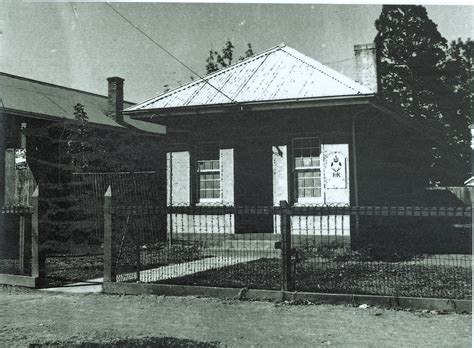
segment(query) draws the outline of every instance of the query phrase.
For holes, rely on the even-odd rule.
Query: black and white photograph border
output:
[[[322,347],[472,347],[472,253],[474,128],[472,123],[474,5],[467,1],[423,1],[416,3],[369,1],[283,2],[163,1],[0,1],[0,347]]]

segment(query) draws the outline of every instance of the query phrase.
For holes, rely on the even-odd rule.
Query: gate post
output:
[[[20,275],[25,275],[25,264],[26,264],[25,260],[27,256],[26,257],[25,248],[25,237],[26,239],[25,232],[25,213],[24,211],[20,211],[19,222],[19,249],[18,253],[19,257],[18,256],[19,264],[19,269]]]
[[[282,273],[281,280],[281,291],[293,291],[294,283],[292,279],[291,264],[291,212],[290,207],[286,200],[280,201],[281,213],[281,251],[282,259],[281,268]]]
[[[109,185],[105,194],[104,199],[104,277],[103,282],[113,282],[116,280],[115,269],[115,262],[113,248],[112,211],[112,197],[111,186]]]
[[[39,186],[36,187],[31,197],[31,202],[33,210],[31,217],[31,276],[37,278],[44,278],[45,274],[45,259],[41,257],[39,248],[40,240],[38,219],[39,215]]]

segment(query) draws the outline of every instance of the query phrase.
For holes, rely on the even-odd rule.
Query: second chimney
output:
[[[123,122],[123,106],[124,96],[123,87],[124,79],[117,77],[107,77],[108,85],[108,113],[107,111],[108,116],[115,120],[115,121],[119,123]]]
[[[356,45],[354,47],[356,66],[356,81],[365,86],[369,88],[373,93],[377,93],[378,88],[376,53],[375,45],[372,43],[368,44],[364,44]]]

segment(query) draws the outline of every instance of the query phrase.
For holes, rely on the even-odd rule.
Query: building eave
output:
[[[154,109],[132,110],[124,111],[124,113],[134,119],[149,119],[174,116],[187,116],[198,115],[221,114],[229,112],[247,112],[296,109],[347,106],[354,105],[370,105],[372,100],[375,98],[375,94],[363,94],[359,95],[322,97],[314,98],[283,99],[281,100],[263,101],[243,102],[228,104],[200,105],[171,108],[160,108]]]
[[[122,125],[117,123],[114,125],[104,124],[93,122],[89,122],[90,126],[97,128],[106,129],[121,132],[133,132],[140,133],[146,135],[162,135],[166,134],[166,127],[160,125],[159,128],[153,128],[151,131],[149,127],[144,127],[143,122],[131,120],[133,124],[127,123],[126,119],[125,121]],[[64,117],[60,117],[36,113],[20,110],[4,108],[3,113],[10,116],[29,118],[37,119],[47,121],[55,122],[72,125],[78,125],[80,122],[74,119]],[[140,124],[137,127],[137,122]]]

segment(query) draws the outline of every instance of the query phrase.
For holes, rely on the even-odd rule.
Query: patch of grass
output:
[[[152,269],[154,268],[193,261],[205,258],[201,249],[196,245],[181,245],[179,244],[170,246],[166,244],[161,243],[156,245],[148,245],[133,249],[131,248],[124,248],[118,256],[118,273],[135,271],[138,265],[140,266],[140,270]]]
[[[19,267],[19,263],[18,259],[0,259],[0,273],[5,274],[9,274],[16,275],[20,274]]]
[[[46,272],[48,279],[49,286],[58,286],[67,282],[76,282],[91,279],[103,277],[103,255],[98,254],[94,255],[77,256],[73,255],[59,256],[48,256],[46,259]]]
[[[295,285],[298,291],[335,293],[349,293],[398,296],[450,298],[455,299],[470,299],[472,295],[471,283],[472,279],[471,268],[465,267],[439,264],[404,262],[365,262],[349,261],[341,262],[315,258],[303,260],[297,264],[296,269]],[[184,285],[210,286],[225,287],[244,287],[260,289],[280,289],[281,263],[280,259],[261,259],[255,261],[234,265],[197,273],[184,277],[165,280],[158,282]]]
[[[131,248],[123,248],[119,256],[117,267],[119,273],[126,272],[134,272],[138,264],[141,270],[143,270],[198,260],[204,258],[200,248],[194,245],[174,245],[170,246],[161,244],[159,245],[148,245],[133,249]],[[71,254],[55,255],[49,255],[46,259],[46,270],[50,286],[58,286],[68,282],[77,282],[95,278],[99,278],[103,276],[103,256],[101,249],[97,249],[98,253],[89,255],[75,255]],[[140,255],[140,260],[138,263],[138,255]]]
[[[384,295],[418,297],[431,297],[461,299],[470,299],[472,295],[471,283],[472,279],[471,270],[463,267],[423,264],[384,262],[339,262],[313,263],[306,262],[297,266],[296,288],[300,291],[319,292],[350,293]]]
[[[281,276],[280,272],[281,262],[279,259],[270,259],[265,258],[255,261],[247,262],[196,273],[188,276],[160,281],[157,283],[165,283],[181,285],[213,286],[222,287],[231,287],[240,288],[247,287],[259,289],[279,289]]]

